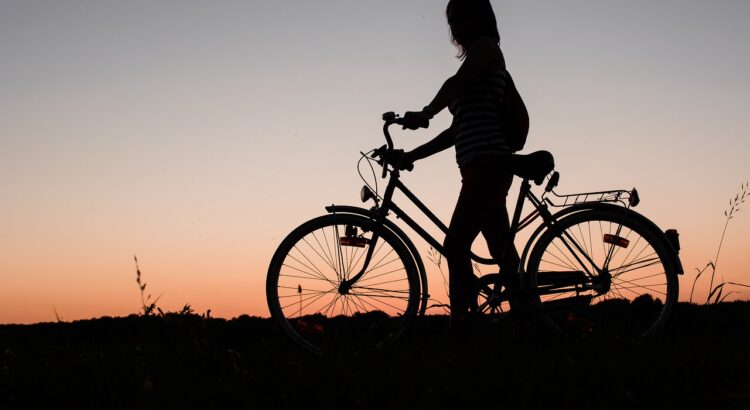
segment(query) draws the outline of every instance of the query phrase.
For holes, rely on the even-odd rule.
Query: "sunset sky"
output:
[[[443,15],[446,1],[268,0],[194,2],[178,1],[62,1],[2,0],[0,12],[0,323],[24,323],[128,315],[141,309],[133,255],[137,255],[147,288],[164,310],[176,310],[188,302],[199,314],[210,308],[213,316],[268,315],[264,289],[266,269],[277,244],[297,225],[324,212],[325,204],[359,204],[358,153],[382,145],[381,113],[421,109],[459,65]],[[561,178],[558,193],[638,187],[642,201],[636,209],[664,228],[679,229],[686,275],[680,278],[681,300],[687,300],[696,270],[715,257],[730,199],[750,176],[750,45],[750,2],[743,0],[684,0],[582,1],[493,1],[508,67],[530,111],[531,129],[525,153],[544,148],[554,153]],[[459,191],[460,179],[452,149],[421,162],[402,179],[446,222]],[[750,210],[744,208],[729,225],[717,268],[723,279],[750,284]],[[450,114],[444,111],[433,122],[429,130],[394,132],[396,144],[410,150],[450,124]],[[438,269],[426,259],[427,245],[413,235],[430,272],[431,293],[447,302]],[[695,292],[704,300],[709,283],[700,281]],[[731,296],[749,299],[748,291]]]

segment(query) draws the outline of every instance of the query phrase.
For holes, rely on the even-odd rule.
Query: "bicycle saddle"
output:
[[[507,169],[515,175],[524,179],[533,180],[536,185],[541,185],[544,179],[554,168],[554,157],[549,151],[541,150],[526,155],[516,154],[506,154],[508,157],[503,159],[503,163],[507,164]]]

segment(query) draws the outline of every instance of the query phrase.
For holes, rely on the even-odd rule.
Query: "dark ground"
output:
[[[205,319],[195,315],[170,315],[159,317],[104,318],[74,322],[0,326],[0,409],[51,408],[201,408],[483,408],[638,408],[663,406],[689,408],[750,408],[750,302],[737,302],[708,306],[679,304],[667,329],[656,340],[637,344],[614,337],[592,337],[576,340],[552,338],[532,325],[510,320],[497,325],[483,327],[459,344],[446,339],[446,317],[433,317],[420,320],[401,343],[382,353],[337,360],[316,358],[294,348],[268,319],[241,317],[233,320]]]

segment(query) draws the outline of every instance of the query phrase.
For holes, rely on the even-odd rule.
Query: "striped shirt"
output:
[[[460,167],[465,164],[474,157],[481,154],[505,153],[512,152],[503,132],[500,116],[502,103],[506,81],[506,73],[504,69],[483,74],[467,85],[464,95],[453,101],[449,108],[454,117],[454,125],[456,129],[455,145],[457,162]]]

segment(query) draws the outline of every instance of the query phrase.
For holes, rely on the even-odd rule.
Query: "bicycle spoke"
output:
[[[588,255],[592,254],[589,250],[589,246],[587,244],[585,240],[585,236],[582,231],[580,224],[578,225],[577,226],[578,230],[581,236],[581,240],[578,242],[584,244],[582,245],[584,252]],[[578,238],[574,236],[574,238],[577,242]]]
[[[330,266],[332,271],[336,272],[335,263],[335,259],[333,255],[333,251],[331,248],[331,244],[329,243],[328,236],[326,233],[326,229],[322,227],[321,231],[321,235],[325,243],[325,248],[323,248],[321,243],[321,252],[327,256],[328,265]],[[315,235],[316,242],[320,242],[317,237],[317,235]],[[315,234],[315,232],[312,233]]]
[[[617,277],[625,273],[644,268],[656,265],[660,265],[661,263],[660,259],[657,257],[653,258],[647,259],[641,261],[637,261],[632,263],[628,266],[622,266],[616,269],[620,272],[615,275],[614,273],[612,277]],[[641,265],[634,266],[639,263]],[[619,270],[623,269],[621,272]]]
[[[359,266],[359,263],[362,259],[367,253],[367,252],[364,247],[362,250],[362,252],[359,252],[359,256],[353,265],[354,267]]]
[[[312,304],[316,301],[321,297],[331,293],[332,292],[323,292],[322,294],[316,295],[311,295],[307,297],[302,298],[301,302],[303,303],[308,302],[312,300]],[[295,305],[299,305],[300,300],[298,299],[299,300],[295,300],[288,304],[282,306],[282,310],[286,310],[287,308]],[[300,306],[300,309],[303,309],[308,306],[307,304],[304,306]],[[300,312],[299,311],[294,313],[296,314]]]
[[[625,262],[629,259],[633,251],[636,249],[641,238],[639,237],[635,243],[630,246],[630,248],[631,248],[629,252],[623,260],[623,264],[627,264]],[[643,252],[648,248],[650,248],[650,245],[646,242],[639,252],[633,257],[634,260],[638,260]]]
[[[380,298],[395,299],[405,301],[409,299],[409,297],[407,296],[390,295],[386,294],[377,293],[369,293],[357,292],[352,294],[358,297],[367,297]]]
[[[302,238],[305,243],[314,251],[319,258],[331,268],[331,270],[335,271],[335,269],[328,259],[322,255],[310,244],[306,238]],[[321,246],[321,251],[325,252]],[[321,245],[318,242],[319,246]],[[295,244],[295,248],[297,248],[296,246]]]
[[[337,225],[333,225],[327,230],[324,229],[326,244],[329,248],[333,270],[337,276],[336,278],[337,282],[341,282],[341,276],[340,269],[338,265],[338,238],[336,238],[336,231]],[[330,243],[329,240],[329,233],[326,233],[326,231],[330,231]]]
[[[591,258],[590,262],[592,265],[592,271],[596,271],[596,266],[593,266],[593,262],[594,262],[593,258],[594,250],[595,242],[594,244],[593,237],[591,231],[591,224],[590,222],[586,224],[587,226],[589,235],[590,253],[592,256],[592,260]]]
[[[623,286],[619,286],[620,289],[627,289],[642,288],[664,295],[666,295],[666,293],[659,290],[657,290],[650,287],[653,286],[666,286],[666,283],[643,285],[645,284],[639,284],[625,280],[618,280],[618,284],[621,283],[626,283],[632,285],[632,286],[627,287]]]
[[[354,304],[357,308],[357,312],[360,313],[366,313],[367,311],[367,307],[360,303],[363,303],[356,296],[352,295],[351,300],[352,304]]]
[[[324,311],[322,307],[318,312],[322,312],[322,314],[326,317],[332,317],[336,316],[330,313],[333,312],[335,313],[335,307],[341,296],[341,294],[337,292],[332,299],[332,300],[329,304],[325,306],[325,310]]]
[[[560,263],[556,263],[549,261],[546,262],[551,263],[557,266],[565,268],[568,270],[577,270],[574,268],[576,267],[571,265],[567,262],[558,257],[553,253],[549,251],[544,254],[550,256],[558,260],[559,262]]]
[[[640,280],[654,277],[659,276],[659,277],[663,277],[665,273],[665,271],[661,271],[656,273],[650,274],[636,278],[631,278],[628,280],[633,281]]]
[[[554,300],[561,297],[562,296],[566,294],[564,293],[556,293],[558,294],[554,294],[554,296],[549,297],[543,300],[546,302],[553,300]]]
[[[632,244],[629,248],[627,255],[623,258],[623,263],[629,259],[632,253],[637,247],[637,246],[641,239],[640,235],[637,239],[636,243]],[[645,246],[648,247],[648,243],[646,243]],[[637,255],[634,257],[636,258],[639,256]],[[629,239],[627,236],[625,239]],[[643,250],[642,248],[641,253]],[[629,232],[632,233],[632,232],[633,231]],[[612,271],[612,269],[609,270]]]
[[[321,290],[319,289],[302,288],[300,284],[299,286],[279,286],[278,289],[287,289],[294,292],[288,296],[279,296],[279,298],[286,297],[295,297],[300,295],[313,294],[310,292],[314,292],[316,294],[324,293],[328,293],[336,289]]]
[[[401,290],[389,289],[377,288],[369,286],[355,286],[352,288],[357,289],[363,289],[381,292],[396,293],[400,293],[408,295],[411,292],[408,290]]]
[[[349,299],[347,296],[348,295],[342,295],[341,299],[342,301],[342,305],[343,315],[347,316],[350,314]]]
[[[308,280],[316,280],[325,281],[329,283],[334,284],[327,278],[321,278],[318,276],[312,273],[305,271],[299,269],[290,265],[286,264],[282,264],[282,266],[283,266],[301,273],[308,275],[307,277],[296,276],[287,274],[280,274],[279,276],[291,277],[298,278],[302,278]]]
[[[328,280],[322,279],[306,276],[302,276],[287,274],[280,274],[280,279],[281,277],[288,278],[295,278],[300,279],[311,280],[324,281],[330,283]]]
[[[544,262],[550,265],[552,265],[558,267],[563,268],[566,270],[574,271],[577,270],[573,267],[566,265],[561,265],[557,263],[552,262],[545,259],[542,259],[542,262]],[[540,270],[540,272],[548,271],[552,271],[548,269],[543,270],[545,271]]]
[[[640,296],[643,294],[634,291],[629,288],[620,286],[617,286],[618,291],[619,290],[623,290],[633,294],[637,296],[636,297]],[[627,300],[629,300],[632,298],[625,297],[623,294],[623,298]],[[621,292],[620,294],[622,295]]]
[[[394,273],[404,271],[406,270],[402,267],[397,269],[396,269],[375,275],[367,277],[362,277],[364,278],[358,281],[356,282],[360,284],[362,283],[366,283],[374,279]]]
[[[372,308],[372,311],[383,311],[381,307],[376,306],[373,304],[355,294],[352,294],[352,296],[356,298],[362,303],[370,307],[371,310]]]
[[[306,302],[310,300],[310,299],[314,299],[313,300],[303,306],[302,306],[295,312],[291,315],[288,316],[290,317],[295,316],[299,314],[302,311],[313,303],[321,298],[327,294],[329,294],[333,291],[329,292],[326,292],[318,296],[313,298],[312,296],[307,298],[303,298],[302,303]],[[299,301],[295,301],[291,303],[281,307],[283,311],[284,310],[289,307],[299,303]]]
[[[395,306],[380,299],[383,298],[389,298],[389,296],[385,295],[370,295],[372,294],[365,295],[355,294],[358,296],[367,296],[367,297],[372,299],[374,301],[372,302],[377,302],[387,306],[397,311],[402,311],[402,309]]]
[[[334,226],[335,239],[334,241],[336,253],[336,266],[338,267],[337,272],[338,278],[340,282],[344,280],[343,264],[343,259],[342,248],[340,242],[340,238],[341,236],[339,232],[339,224],[335,225]]]
[[[620,288],[619,287],[616,283],[612,283],[611,286],[612,292],[616,294],[622,299],[627,300],[627,298],[620,292]]]
[[[404,282],[408,282],[408,279],[406,278],[401,278],[393,280],[392,280],[376,283],[369,283],[366,285],[371,286],[375,286],[392,283]]]
[[[564,256],[567,261],[568,265],[567,265],[570,269],[571,270],[575,270],[576,263],[571,261],[567,256],[567,248],[564,252],[553,240],[552,244],[558,251],[558,252]],[[559,259],[561,263],[567,263],[560,258],[556,258]],[[562,236],[558,237],[559,241],[563,241]]]
[[[349,279],[352,275],[353,270],[356,265],[354,261],[355,256],[359,253],[359,249],[361,249],[355,247],[350,254],[350,257],[348,261],[347,272],[346,280],[350,280]],[[357,261],[359,260],[358,258]]]
[[[317,277],[328,280],[326,276],[310,261],[307,258],[303,253],[298,250],[295,245],[294,249],[297,249],[297,250],[304,258],[308,260],[313,267],[311,267],[296,258],[290,254],[286,255],[291,258],[303,266],[312,271],[313,270],[317,273]]]
[[[604,260],[602,265],[602,269],[608,269],[609,265],[611,259],[615,250],[615,245],[611,243],[604,246],[605,250],[604,256]],[[612,222],[608,220],[608,228],[607,232],[616,236],[617,230],[612,234]],[[607,243],[603,241],[603,243]]]
[[[314,293],[305,292],[292,294],[288,295],[278,296],[279,299],[298,298],[301,296],[318,295],[323,294],[329,292],[322,291],[318,291]],[[299,302],[299,300],[296,301]]]
[[[382,265],[380,265],[384,259],[388,257],[393,251],[393,249],[391,249],[391,250],[378,260],[378,262],[376,262],[374,266],[369,269],[368,268],[368,272],[373,271],[379,268]],[[398,260],[398,259],[399,258],[395,259]]]
[[[642,238],[639,236],[635,244],[629,244],[627,248],[624,248],[614,243],[610,243],[612,255],[610,257],[608,262],[614,261],[622,249],[629,249],[630,253],[637,245],[638,241]],[[629,231],[624,237],[621,231],[618,235],[617,232],[611,234],[618,237],[622,237],[627,240],[629,240],[633,230],[629,230]],[[627,260],[627,255],[624,259]],[[609,263],[606,265],[609,266]]]

